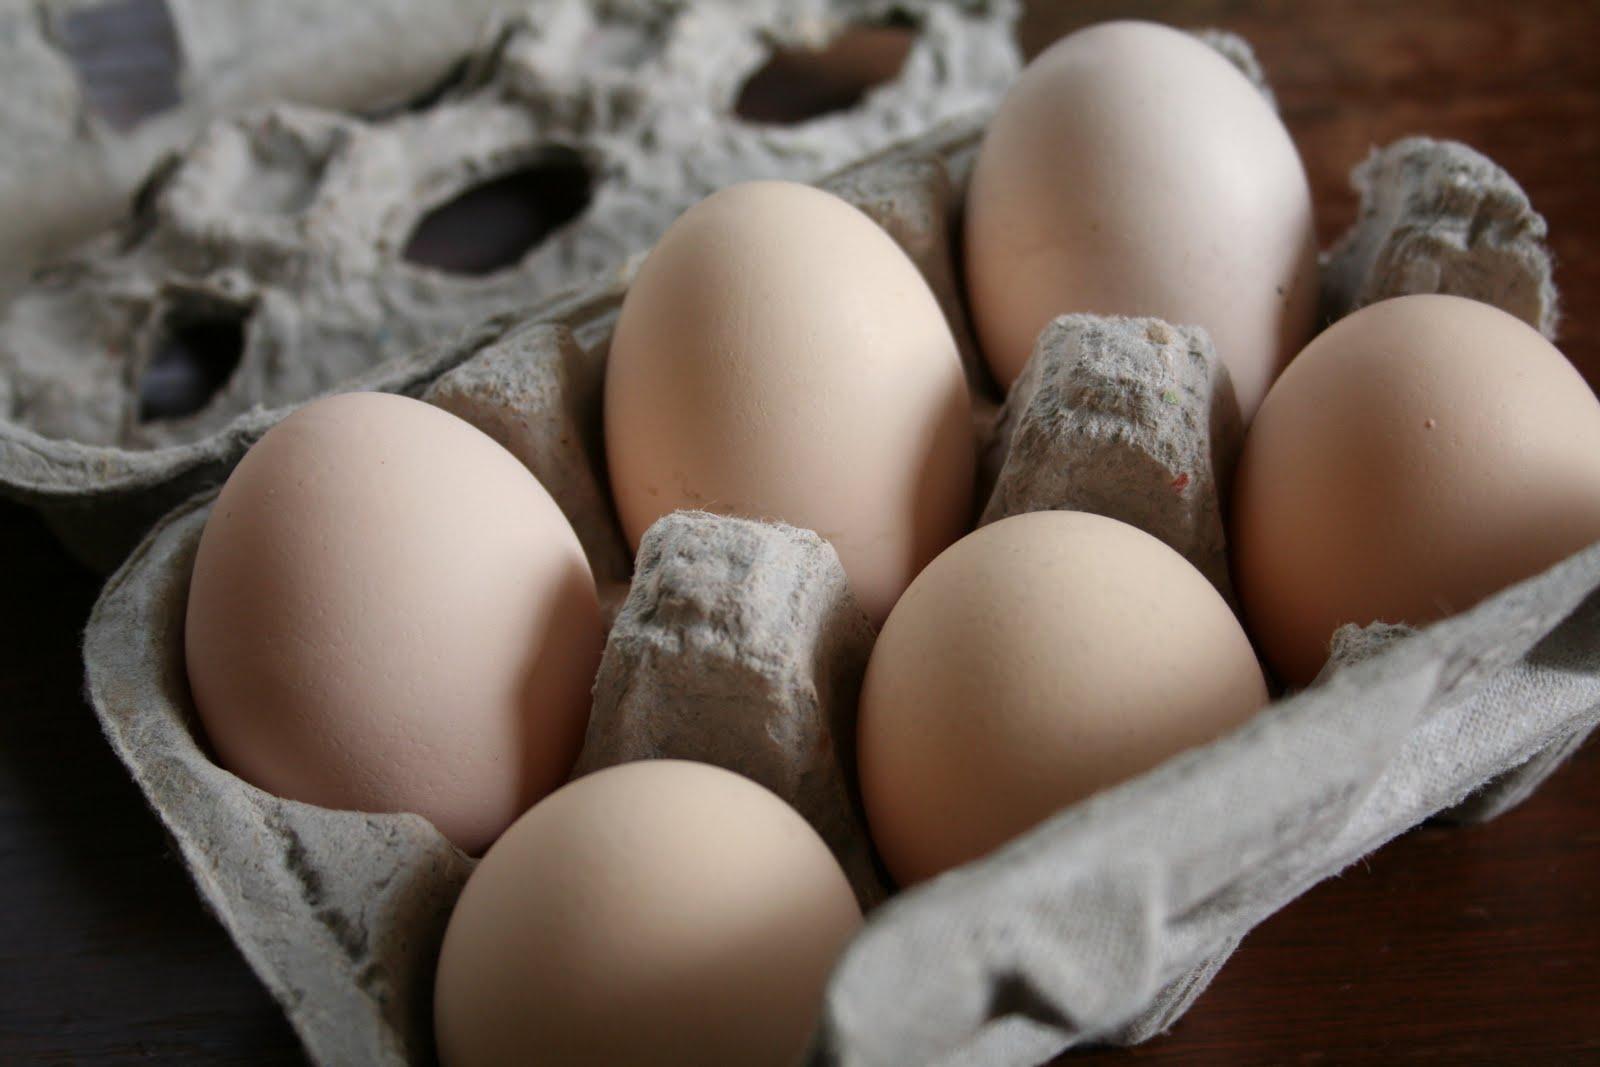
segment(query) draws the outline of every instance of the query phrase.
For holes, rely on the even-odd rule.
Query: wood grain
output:
[[[78,639],[100,581],[68,559],[38,519],[14,505],[0,505],[0,766],[0,1064],[168,1062],[297,1063],[300,1048],[282,1015],[201,904],[180,862],[139,792],[111,751],[81,695],[83,681]]]
[[[1529,803],[1485,827],[1419,829],[1302,898],[1257,929],[1174,1033],[1135,1050],[1095,1050],[1066,1057],[1064,1062],[1301,1063],[1600,1063],[1600,746],[1591,743]],[[77,639],[98,582],[67,559],[32,515],[6,504],[0,516],[0,1062],[101,1064],[132,1062],[295,1063],[301,1059],[293,1033],[199,901],[155,820],[107,747],[82,699]],[[1460,139],[1489,154],[1516,175],[1549,220],[1567,314],[1560,344],[1594,382],[1600,382],[1600,256],[1594,252],[1600,208],[1600,6],[1590,0],[1290,2],[1283,0],[1080,0],[1032,4],[1021,35],[1030,52],[1077,25],[1125,15],[1236,29],[1257,45],[1312,178],[1324,239],[1332,239],[1355,215],[1345,173],[1372,147],[1415,132]]]

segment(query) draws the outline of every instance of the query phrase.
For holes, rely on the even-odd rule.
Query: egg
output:
[[[466,852],[479,852],[534,801],[561,782],[569,771],[584,731],[603,638],[594,584],[578,540],[555,502],[516,459],[469,423],[421,402],[392,395],[351,393],[309,403],[272,428],[241,460],[213,505],[198,546],[187,605],[185,649],[189,682],[200,721],[219,761],[242,778],[278,796],[338,809],[421,814]]]
[[[1233,567],[1248,625],[1271,667],[1290,685],[1309,684],[1327,659],[1332,634],[1341,624],[1383,622],[1420,625],[1448,616],[1600,539],[1600,403],[1571,364],[1532,327],[1490,305],[1450,296],[1422,295],[1392,299],[1363,308],[1332,326],[1298,355],[1268,397],[1246,439],[1235,482],[1231,529]]]
[[[526,1064],[669,1064],[730,1065],[799,1063],[820,1013],[823,986],[836,958],[862,921],[852,890],[824,843],[803,819],[767,790],[729,771],[699,763],[661,760],[623,764],[583,777],[557,791],[526,814],[493,846],[470,878],[449,921],[438,966],[435,989],[435,1031],[444,1067]]]
[[[887,621],[871,654],[860,700],[858,736],[859,776],[872,836],[889,871],[904,886],[982,856],[1062,808],[1217,736],[1253,715],[1267,700],[1266,686],[1249,641],[1216,589],[1188,562],[1156,538],[1117,520],[1080,512],[1046,511],[1013,516],[977,530],[944,552],[914,581]]]
[[[832,543],[867,614],[879,622],[918,569],[969,526],[973,509],[974,445],[966,385],[951,331],[927,283],[893,240],[861,212],[828,192],[787,182],[750,182],[721,190],[681,215],[646,259],[626,295],[609,354],[603,404],[608,470],[622,524],[634,548],[651,522],[677,509],[692,509],[785,522],[814,530]]]
[[[984,355],[997,379],[1007,388],[1021,372],[1044,325],[1060,314],[1075,312],[1160,317],[1172,323],[1205,327],[1230,373],[1247,422],[1283,364],[1312,335],[1317,299],[1316,246],[1309,184],[1294,144],[1270,104],[1239,70],[1212,48],[1186,33],[1146,22],[1112,22],[1073,33],[1037,56],[1005,97],[985,133],[966,198],[965,267],[968,294]]]

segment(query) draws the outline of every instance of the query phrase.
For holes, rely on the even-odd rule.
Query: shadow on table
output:
[[[99,579],[73,562],[36,518],[14,504],[0,504],[0,721],[0,980],[0,1062],[93,1062],[149,1058],[156,1062],[198,1058],[207,1062],[302,1063],[298,1042],[270,997],[254,978],[222,929],[205,914],[197,894],[144,799],[112,752],[84,700],[79,637],[99,586]]]

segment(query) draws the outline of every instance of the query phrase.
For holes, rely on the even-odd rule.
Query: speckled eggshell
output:
[[[1009,517],[972,533],[941,554],[913,583],[888,619],[872,653],[861,696],[858,743],[860,779],[873,839],[890,872],[904,886],[984,855],[1058,810],[1219,735],[1254,714],[1267,700],[1266,686],[1248,639],[1218,592],[1194,567],[1161,541],[1117,520],[1080,512],[1044,511]]]
[[[867,613],[879,623],[919,568],[971,525],[974,453],[967,391],[952,334],[927,283],[895,242],[860,211],[827,192],[786,182],[750,182],[715,193],[679,218],[645,261],[626,297],[610,350],[605,393],[605,432],[610,476],[622,524],[634,547],[651,522],[677,509],[698,509],[751,518],[776,519],[814,530],[832,543]]]
[[[823,985],[840,951],[862,922],[854,894],[827,847],[803,819],[765,789],[729,771],[696,762],[656,760],[623,764],[583,777],[556,792],[520,819],[488,853],[463,890],[446,933],[436,979],[434,1026],[444,1067],[537,1064],[613,1067],[626,1064],[771,1065],[797,1064],[820,1014]]]
[[[1268,397],[1246,439],[1234,489],[1231,532],[1234,572],[1249,629],[1274,669],[1287,684],[1307,685],[1327,659],[1333,633],[1341,624],[1382,622],[1421,625],[1469,608],[1489,594],[1545,569],[1600,538],[1600,404],[1575,368],[1536,330],[1493,306],[1452,296],[1418,295],[1384,301],[1355,312],[1323,333],[1297,357]]]
[[[968,292],[983,352],[997,378],[1007,387],[1020,374],[1039,333],[1053,317],[1071,312],[1154,317],[1207,330],[1232,377],[1247,422],[1281,368],[1312,334],[1317,298],[1316,246],[1309,184],[1293,142],[1270,104],[1242,73],[1212,48],[1189,34],[1151,23],[1113,21],[1066,36],[1033,60],[1001,104],[987,129],[967,194],[965,260]]]
[[[270,430],[243,458],[216,500],[200,541],[188,601],[185,636],[188,675],[200,720],[221,764],[272,794],[333,808],[423,814],[461,849],[478,853],[533,802],[564,780],[583,736],[603,638],[594,585],[578,540],[556,504],[528,471],[490,438],[457,417],[413,399],[356,392],[310,403]]]

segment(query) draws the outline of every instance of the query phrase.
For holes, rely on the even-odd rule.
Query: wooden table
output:
[[[1102,1050],[1068,1057],[1069,1061],[1276,1063],[1600,1063],[1600,744],[1591,744],[1522,807],[1486,827],[1420,829],[1296,902],[1257,930],[1173,1033],[1136,1050]],[[77,640],[99,581],[70,561],[31,514],[3,504],[0,520],[0,1063],[294,1063],[301,1055],[289,1027],[199,901],[150,812],[103,741],[83,698]],[[1600,5],[1591,0],[1435,0],[1290,3],[1285,0],[1083,0],[1032,6],[1022,36],[1031,52],[1076,25],[1125,14],[1235,29],[1256,43],[1311,174],[1327,240],[1355,215],[1344,174],[1373,146],[1415,132],[1465,140],[1510,168],[1549,219],[1567,313],[1561,344],[1594,383],[1600,380],[1600,254],[1594,250],[1600,207]]]

